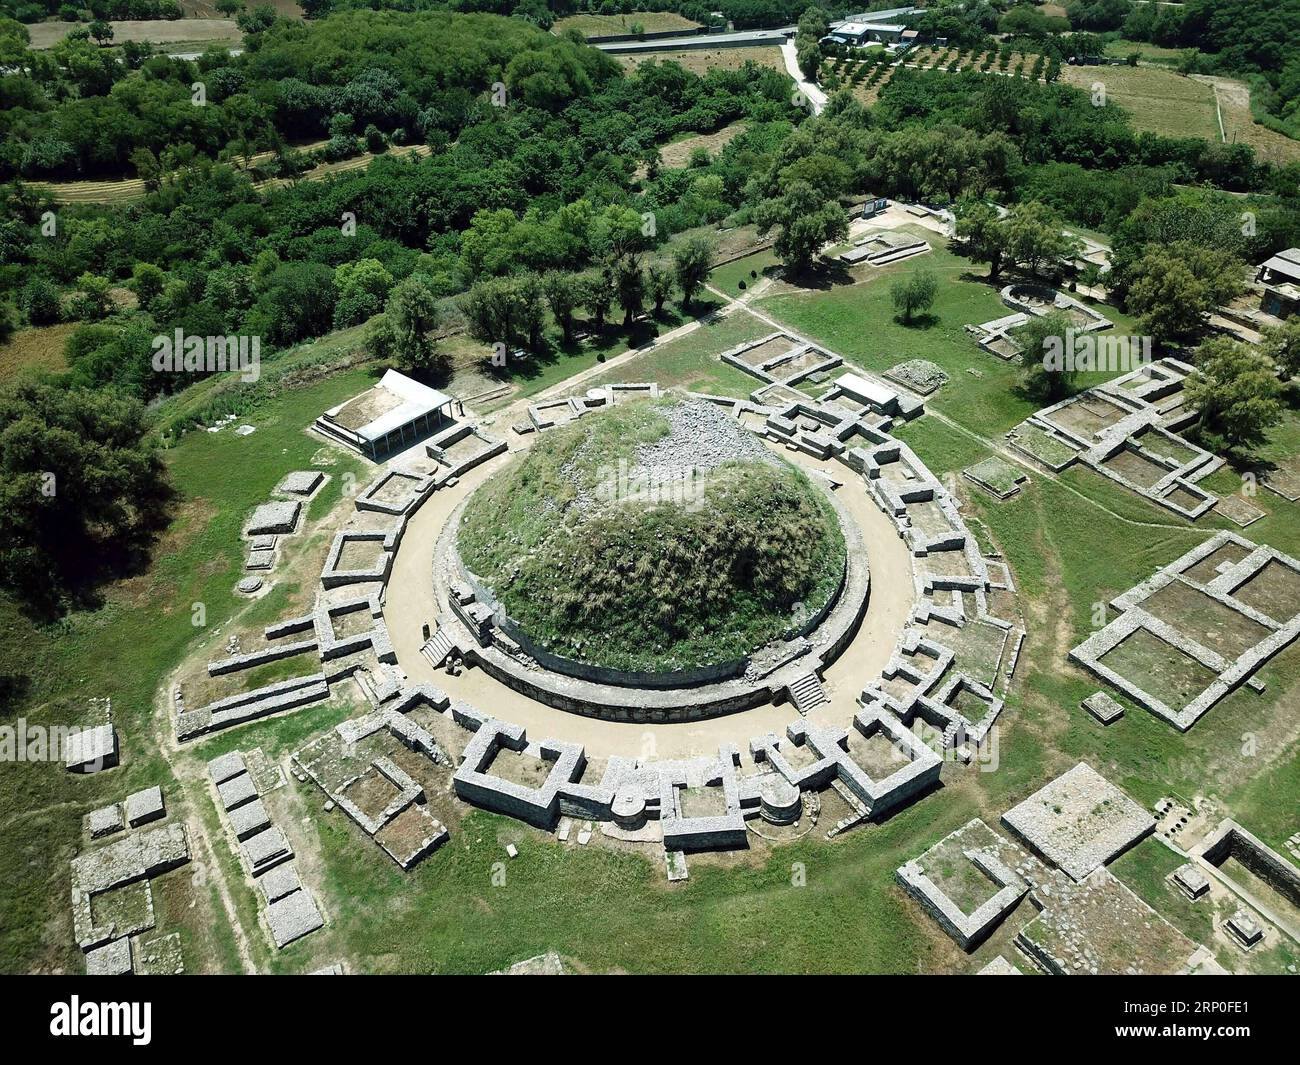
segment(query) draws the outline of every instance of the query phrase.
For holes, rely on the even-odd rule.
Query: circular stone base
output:
[[[542,666],[533,659],[512,654],[493,643],[480,645],[453,610],[451,588],[462,579],[463,571],[455,541],[467,498],[454,509],[439,536],[433,555],[433,585],[439,613],[455,645],[463,650],[465,657],[495,679],[527,697],[568,712],[617,722],[658,723],[696,721],[742,711],[781,700],[790,684],[813,671],[819,672],[836,659],[856,635],[868,606],[870,583],[867,551],[862,531],[828,484],[815,480],[835,509],[847,550],[844,581],[819,624],[807,634],[809,650],[760,675],[741,675],[721,681],[676,687],[645,687],[585,679]]]
[[[774,774],[760,785],[760,811],[763,819],[773,825],[791,825],[798,820],[802,811],[801,793],[800,789],[783,778]]]
[[[645,824],[647,812],[646,804],[643,798],[632,794],[620,793],[615,795],[611,808],[612,817],[617,825],[623,829],[634,830]]]
[[[250,595],[257,592],[262,586],[263,582],[261,578],[256,576],[248,576],[241,579],[236,586],[236,591],[242,594]]]

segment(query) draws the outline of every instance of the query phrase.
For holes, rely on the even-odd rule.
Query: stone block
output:
[[[69,736],[65,751],[65,764],[68,771],[90,774],[118,765],[118,745],[116,733],[111,723],[82,729]]]
[[[1081,762],[1002,815],[1003,823],[1037,851],[1076,881],[1081,881],[1091,872],[1115,858],[1154,830],[1154,818],[1143,808],[1085,763]]]
[[[269,905],[301,889],[303,885],[293,862],[285,862],[264,874],[257,882]]]
[[[89,951],[85,954],[87,975],[126,975],[134,972],[129,937],[121,937]]]
[[[308,496],[312,494],[322,482],[324,475],[320,471],[312,470],[305,471],[294,471],[286,474],[277,487],[277,492],[295,495]]]
[[[132,794],[126,799],[125,806],[127,821],[132,828],[163,818],[165,814],[165,806],[162,791],[158,785]]]
[[[278,500],[258,505],[245,528],[245,535],[256,536],[274,534],[286,534],[294,532],[303,505],[297,500]]]
[[[207,766],[208,774],[215,784],[219,785],[232,778],[246,772],[246,766],[241,751],[232,751],[210,760]]]
[[[324,923],[312,896],[307,890],[298,890],[268,905],[266,912],[266,918],[277,948],[282,948],[294,941],[322,927]]]
[[[271,823],[260,797],[254,799],[229,811],[228,815],[232,830],[238,840],[242,841],[269,827]]]
[[[224,810],[229,811],[257,798],[258,793],[250,775],[245,772],[218,785],[218,791]]]
[[[114,803],[91,812],[86,819],[87,827],[92,840],[123,830],[124,822],[122,807],[120,803]]]

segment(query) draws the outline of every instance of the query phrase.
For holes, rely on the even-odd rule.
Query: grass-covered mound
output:
[[[532,639],[556,655],[618,669],[662,672],[738,660],[820,610],[839,585],[846,549],[835,511],[823,492],[722,412],[705,403],[667,397],[618,406],[545,433],[524,457],[482,486],[468,502],[459,532],[461,557]],[[658,474],[657,489],[646,486]]]

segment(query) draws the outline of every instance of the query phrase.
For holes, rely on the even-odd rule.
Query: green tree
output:
[[[543,347],[546,303],[544,286],[540,278],[535,273],[528,273],[511,280],[511,295],[514,305],[513,316],[529,350],[535,354],[539,353]]]
[[[775,227],[778,231],[773,251],[793,276],[804,274],[811,266],[820,249],[828,243],[844,239],[848,232],[848,221],[843,209],[835,198],[818,193],[810,183],[799,180],[792,183],[781,197],[764,201],[756,208],[755,217],[760,235],[764,235]]]
[[[932,271],[922,270],[897,278],[890,287],[891,298],[895,309],[901,316],[904,325],[910,325],[917,313],[927,311],[933,306],[938,290],[938,279]]]
[[[1062,219],[1046,204],[1032,200],[1014,205],[999,224],[1004,234],[1005,255],[1007,260],[1032,273],[1036,273],[1047,267],[1055,268],[1076,254],[1080,245],[1077,238],[1064,234]]]
[[[162,295],[167,281],[167,275],[161,268],[152,263],[140,262],[133,267],[131,286],[137,297],[140,307],[147,311],[158,297]]]
[[[366,258],[342,263],[334,271],[334,285],[337,295],[333,316],[333,328],[343,328],[361,323],[383,310],[386,299],[395,282],[393,276],[378,259]]]
[[[682,294],[682,308],[688,311],[693,302],[696,293],[707,279],[711,271],[715,244],[710,236],[702,234],[691,237],[673,248],[672,263],[676,283]]]
[[[1193,339],[1203,333],[1215,308],[1237,296],[1243,287],[1242,265],[1231,253],[1184,242],[1176,242],[1166,246],[1148,245],[1141,256],[1124,271],[1127,309],[1141,317],[1144,328],[1158,341]]]
[[[976,262],[989,262],[989,280],[997,281],[1000,277],[1004,259],[1007,251],[1008,235],[999,212],[993,205],[980,200],[968,199],[959,202],[955,208],[956,221],[955,234],[962,242],[967,256]]]
[[[581,302],[580,285],[575,274],[561,271],[553,271],[545,275],[542,279],[543,292],[552,314],[563,333],[563,340],[566,345],[571,343],[574,325],[574,314]]]
[[[1300,373],[1300,317],[1293,316],[1278,326],[1264,327],[1259,351],[1277,366],[1280,378],[1288,380]]]
[[[36,276],[26,283],[22,291],[20,305],[30,325],[36,326],[52,324],[60,320],[61,314],[61,304],[58,290],[47,278]]]
[[[162,181],[162,169],[159,161],[155,153],[147,147],[140,147],[131,152],[130,161],[135,168],[137,176],[143,183],[146,190],[151,192],[159,189]]]
[[[582,305],[592,317],[595,331],[599,333],[603,331],[607,315],[616,295],[615,279],[612,270],[606,267],[589,271],[581,275]]]
[[[615,264],[614,273],[618,301],[624,312],[623,326],[626,330],[631,327],[636,317],[642,310],[645,296],[646,284],[639,256],[628,255],[623,257]]]
[[[508,348],[515,343],[518,332],[517,310],[513,283],[510,278],[488,278],[474,284],[462,302],[462,309],[466,317],[468,330],[473,338],[489,346],[503,345]]]
[[[112,40],[114,36],[114,31],[111,25],[106,21],[99,19],[95,19],[89,24],[88,29],[90,34],[100,46],[102,46]]]
[[[1040,402],[1048,404],[1057,402],[1073,392],[1077,375],[1072,352],[1067,350],[1072,324],[1070,319],[1061,312],[1054,311],[1042,316],[1031,316],[1026,324],[1014,331],[1014,338],[1021,348],[1020,357],[1023,373],[1023,387],[1028,394]]]
[[[75,316],[89,320],[98,320],[106,316],[112,307],[111,286],[108,279],[100,275],[85,272],[78,277],[77,284],[79,290],[74,306]]]
[[[412,370],[441,371],[446,369],[445,357],[437,347],[431,335],[437,328],[440,318],[435,294],[427,282],[419,275],[412,275],[396,285],[389,294],[384,313],[391,336],[391,354],[401,366]]]
[[[646,291],[653,304],[655,317],[660,316],[667,300],[671,297],[674,285],[672,269],[669,264],[661,262],[653,262],[648,265],[646,271]]]
[[[164,466],[147,436],[149,426],[143,405],[110,389],[92,391],[24,381],[0,395],[0,580],[32,613],[54,614],[63,606],[84,601],[100,578],[119,571],[148,546],[164,517],[169,496]]]
[[[1194,373],[1186,379],[1184,395],[1190,408],[1197,413],[1197,431],[1206,442],[1217,448],[1222,444],[1229,449],[1250,448],[1266,441],[1268,429],[1279,422],[1284,411],[1281,401],[1282,388],[1274,365],[1246,346],[1227,338],[1214,338],[1201,343],[1196,352]]]

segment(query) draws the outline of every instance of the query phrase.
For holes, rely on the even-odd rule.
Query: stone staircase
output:
[[[811,710],[829,701],[819,679],[815,673],[811,672],[793,681],[788,688],[791,700],[801,715],[805,715]]]
[[[454,649],[454,645],[444,629],[439,628],[433,635],[421,648],[420,653],[436,669],[441,667]]]

